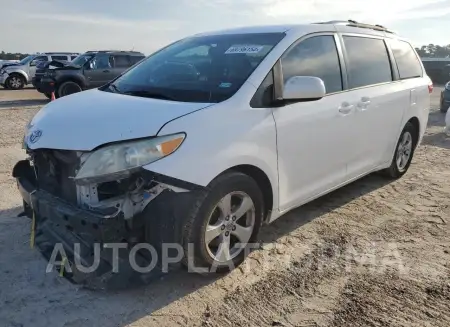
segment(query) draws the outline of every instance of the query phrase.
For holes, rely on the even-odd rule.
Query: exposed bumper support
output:
[[[105,216],[80,208],[61,199],[43,190],[38,189],[33,169],[28,161],[24,160],[17,163],[13,170],[13,175],[16,179],[19,191],[24,201],[25,212],[31,219],[34,211],[35,227],[35,243],[46,259],[50,260],[57,244],[61,244],[71,271],[64,271],[64,276],[72,282],[92,288],[123,288],[135,284],[147,283],[162,274],[161,263],[158,255],[156,267],[144,274],[136,271],[131,267],[129,257],[131,247],[138,243],[145,242],[152,245],[160,254],[161,242],[182,243],[179,237],[183,219],[168,217],[166,213],[160,212],[164,206],[157,202],[166,202],[167,197],[189,197],[189,192],[176,193],[167,190],[161,201],[150,202],[143,211],[130,219],[125,219],[121,216],[113,217]],[[81,272],[75,263],[75,255],[82,265],[88,267],[92,266],[96,258],[95,247],[100,248],[100,262],[97,269],[90,273]],[[153,259],[148,251],[135,257],[136,262],[142,267],[148,267]],[[105,244],[119,244],[128,246],[119,250],[106,247]],[[118,268],[118,274],[112,271],[113,266]],[[55,269],[60,270],[61,265],[55,265]],[[63,259],[58,257],[58,262]]]

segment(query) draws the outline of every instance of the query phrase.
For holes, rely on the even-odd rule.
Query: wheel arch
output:
[[[85,84],[83,80],[80,78],[79,78],[72,76],[67,76],[69,77],[64,77],[57,81],[57,86],[58,88],[63,84],[67,82],[73,82],[79,84],[82,89],[83,89],[85,88]]]
[[[416,132],[414,136],[414,146],[417,147],[420,137],[420,123],[419,119],[415,116],[413,116],[407,121],[405,125],[408,123],[411,123],[414,127]]]
[[[25,80],[25,84],[29,83],[28,82],[28,76],[25,71],[17,70],[19,71],[15,71],[8,73],[9,77],[16,75],[20,76],[21,77]]]
[[[254,179],[261,191],[263,195],[264,205],[264,222],[267,222],[273,209],[274,199],[274,193],[272,185],[268,176],[264,171],[256,166],[248,164],[243,164],[241,165],[237,165],[230,168],[221,173],[220,175],[230,171],[237,171],[242,173]]]

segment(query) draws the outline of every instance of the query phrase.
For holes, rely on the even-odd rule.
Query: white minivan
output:
[[[151,55],[103,87],[53,101],[39,111],[27,126],[24,145],[30,159],[18,163],[13,172],[24,200],[25,213],[36,220],[36,244],[48,255],[53,243],[63,242],[70,261],[74,253],[69,245],[77,241],[83,244],[83,258],[91,256],[93,243],[125,242],[129,245],[144,243],[155,245],[156,253],[163,253],[161,244],[180,244],[184,262],[193,262],[198,267],[216,267],[218,271],[229,269],[243,261],[249,245],[256,240],[262,224],[272,222],[289,211],[372,172],[383,171],[392,178],[399,178],[408,170],[414,151],[421,140],[427,124],[432,86],[412,45],[382,26],[362,24],[353,21],[333,22],[303,25],[250,27],[197,35],[175,42]],[[102,249],[102,262],[112,262],[106,251]]]

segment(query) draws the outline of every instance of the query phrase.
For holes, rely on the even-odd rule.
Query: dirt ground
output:
[[[23,156],[20,146],[24,126],[37,110],[34,106],[27,109],[7,109],[18,104],[0,104],[0,326],[121,326],[386,326],[449,327],[450,320],[450,139],[443,134],[444,115],[437,111],[439,91],[438,87],[433,95],[433,104],[427,132],[408,173],[400,180],[391,182],[377,175],[369,176],[288,214],[263,230],[260,236],[262,247],[251,254],[243,266],[227,275],[215,277],[204,277],[180,271],[142,288],[118,292],[95,292],[76,287],[54,273],[45,273],[46,263],[37,251],[29,249],[30,221],[26,218],[17,218],[21,202],[11,175],[12,165]]]

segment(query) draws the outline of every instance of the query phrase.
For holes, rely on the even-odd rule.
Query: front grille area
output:
[[[79,159],[77,155],[74,151],[44,150],[37,150],[32,153],[33,162],[36,170],[38,187],[39,188],[48,192],[73,204],[77,204],[77,196],[76,187],[73,178],[79,165]]]

